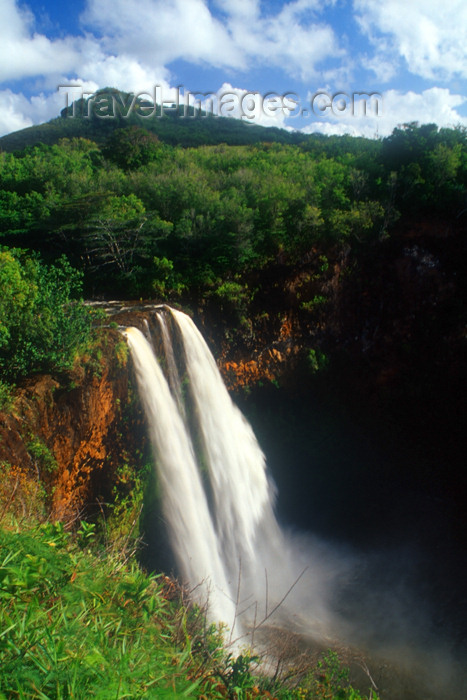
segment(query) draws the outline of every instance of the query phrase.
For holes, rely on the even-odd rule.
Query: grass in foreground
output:
[[[91,529],[84,523],[76,537],[66,533],[61,524],[47,523],[20,531],[11,528],[0,530],[0,698],[76,699],[171,698],[230,698],[234,700],[247,700],[251,698],[276,698],[281,700],[313,698],[346,698],[350,700],[362,700],[362,696],[349,685],[346,673],[332,654],[295,682],[295,687],[286,687],[279,681],[253,676],[254,659],[247,653],[234,659],[223,647],[221,635],[215,627],[208,628],[200,611],[186,606],[168,585],[168,578],[145,575],[134,561],[127,562],[113,551],[89,550]]]

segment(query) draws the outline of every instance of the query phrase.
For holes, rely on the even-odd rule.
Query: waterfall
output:
[[[161,331],[164,353],[167,365],[167,372],[169,385],[177,404],[177,406],[182,416],[185,417],[185,409],[182,396],[182,385],[179,371],[176,362],[173,344],[171,341],[169,330],[163,310],[157,310],[157,320]]]
[[[243,630],[269,617],[275,606],[286,607],[282,602],[300,577],[301,561],[279,526],[274,513],[275,490],[267,474],[265,458],[250,425],[230,397],[208,346],[190,318],[181,312],[165,307],[156,312],[165,357],[159,359],[168,372],[166,378],[152,348],[162,344],[150,344],[137,328],[129,328],[125,331],[135,367],[139,389],[147,417],[163,498],[164,515],[168,524],[170,540],[182,578],[194,592],[198,602],[207,603],[210,619],[224,622],[234,635],[240,636]],[[175,353],[182,369],[178,371]],[[182,388],[181,374],[184,378],[184,392]],[[186,406],[182,406],[183,393]]]
[[[271,673],[275,673],[289,652],[301,654],[301,646],[294,647],[294,632],[322,647],[331,646],[337,637],[352,644],[359,640],[375,654],[375,664],[394,664],[414,675],[421,669],[430,690],[443,678],[443,651],[435,646],[423,656],[420,650],[427,646],[422,626],[418,648],[411,649],[413,637],[404,626],[411,611],[395,596],[383,590],[377,596],[372,589],[382,567],[388,568],[392,558],[379,557],[377,576],[366,560],[354,559],[343,549],[334,552],[324,543],[310,535],[285,532],[279,525],[274,512],[275,488],[268,475],[265,457],[248,422],[231,400],[209,348],[191,319],[181,312],[165,307],[155,307],[143,333],[135,327],[124,330],[130,349],[153,448],[165,519],[180,578],[187,585],[193,599],[206,609],[209,621],[224,623],[230,632],[230,649],[240,653],[245,644],[253,646],[264,655],[263,670],[269,657]],[[336,602],[340,603],[343,614],[330,611]],[[400,697],[396,676],[394,697]],[[267,629],[266,625],[280,626],[280,631]],[[443,691],[435,697],[447,697]]]
[[[202,586],[204,595],[202,602],[208,601],[210,613],[214,619],[229,622],[234,620],[234,611],[219,549],[219,543],[213,525],[191,442],[166,380],[149,343],[137,328],[128,328],[126,335],[135,365],[138,383],[148,422],[151,440],[157,455],[158,475],[161,483],[165,516],[169,525],[169,535],[183,579],[191,586]]]

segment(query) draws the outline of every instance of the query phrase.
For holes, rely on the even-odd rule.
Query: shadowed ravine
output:
[[[372,669],[385,667],[383,697],[398,700],[464,697],[458,664],[438,640],[433,639],[422,610],[418,615],[413,596],[394,576],[381,577],[381,571],[392,571],[398,555],[382,555],[364,560],[346,549],[330,546],[309,534],[290,533],[280,526],[275,515],[275,488],[268,474],[265,458],[251,427],[231,399],[207,345],[189,317],[167,307],[157,307],[144,333],[134,327],[124,330],[130,348],[156,459],[157,473],[162,492],[164,514],[179,574],[200,604],[206,604],[210,619],[227,625],[229,639],[237,647],[265,637],[270,626],[286,628],[317,645],[355,647],[355,655],[364,655]]]

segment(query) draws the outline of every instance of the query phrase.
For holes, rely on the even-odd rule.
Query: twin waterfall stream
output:
[[[265,460],[251,427],[229,396],[213,357],[200,333],[187,315],[168,307],[156,307],[155,311],[156,333],[146,321],[145,333],[131,326],[125,333],[136,371],[139,390],[147,418],[170,541],[181,578],[201,605],[207,605],[208,616],[212,621],[224,623],[229,631],[231,641],[244,639],[248,629],[255,628],[274,614],[274,621],[285,615],[289,622],[301,605],[296,596],[305,583],[303,575],[306,568],[278,524],[274,512],[274,487],[268,477]]]
[[[167,306],[151,307],[139,327],[122,328],[130,350],[151,439],[164,518],[179,577],[193,600],[205,609],[210,622],[223,624],[225,644],[236,652],[253,647],[274,665],[291,639],[300,640],[295,648],[322,649],[344,645],[360,672],[363,687],[383,688],[385,700],[462,700],[467,696],[458,690],[464,680],[463,665],[444,648],[439,636],[430,630],[430,619],[402,578],[395,588],[391,584],[391,567],[411,571],[406,552],[381,550],[366,557],[355,555],[344,548],[332,546],[310,534],[290,532],[279,525],[274,512],[275,487],[268,475],[265,459],[249,423],[230,398],[209,348],[189,316]],[[377,687],[368,669],[365,657],[378,672]]]

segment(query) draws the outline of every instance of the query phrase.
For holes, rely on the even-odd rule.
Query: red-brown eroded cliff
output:
[[[104,349],[97,360],[89,362],[74,373],[74,377],[58,378],[46,375],[30,379],[18,390],[13,411],[10,415],[0,413],[0,463],[6,463],[20,474],[22,481],[41,479],[47,491],[48,509],[52,518],[69,521],[82,515],[85,508],[110,491],[116,468],[138,434],[137,424],[141,421],[140,412],[134,407],[129,411],[133,396],[126,358],[116,352],[121,339],[117,331],[105,330]]]

